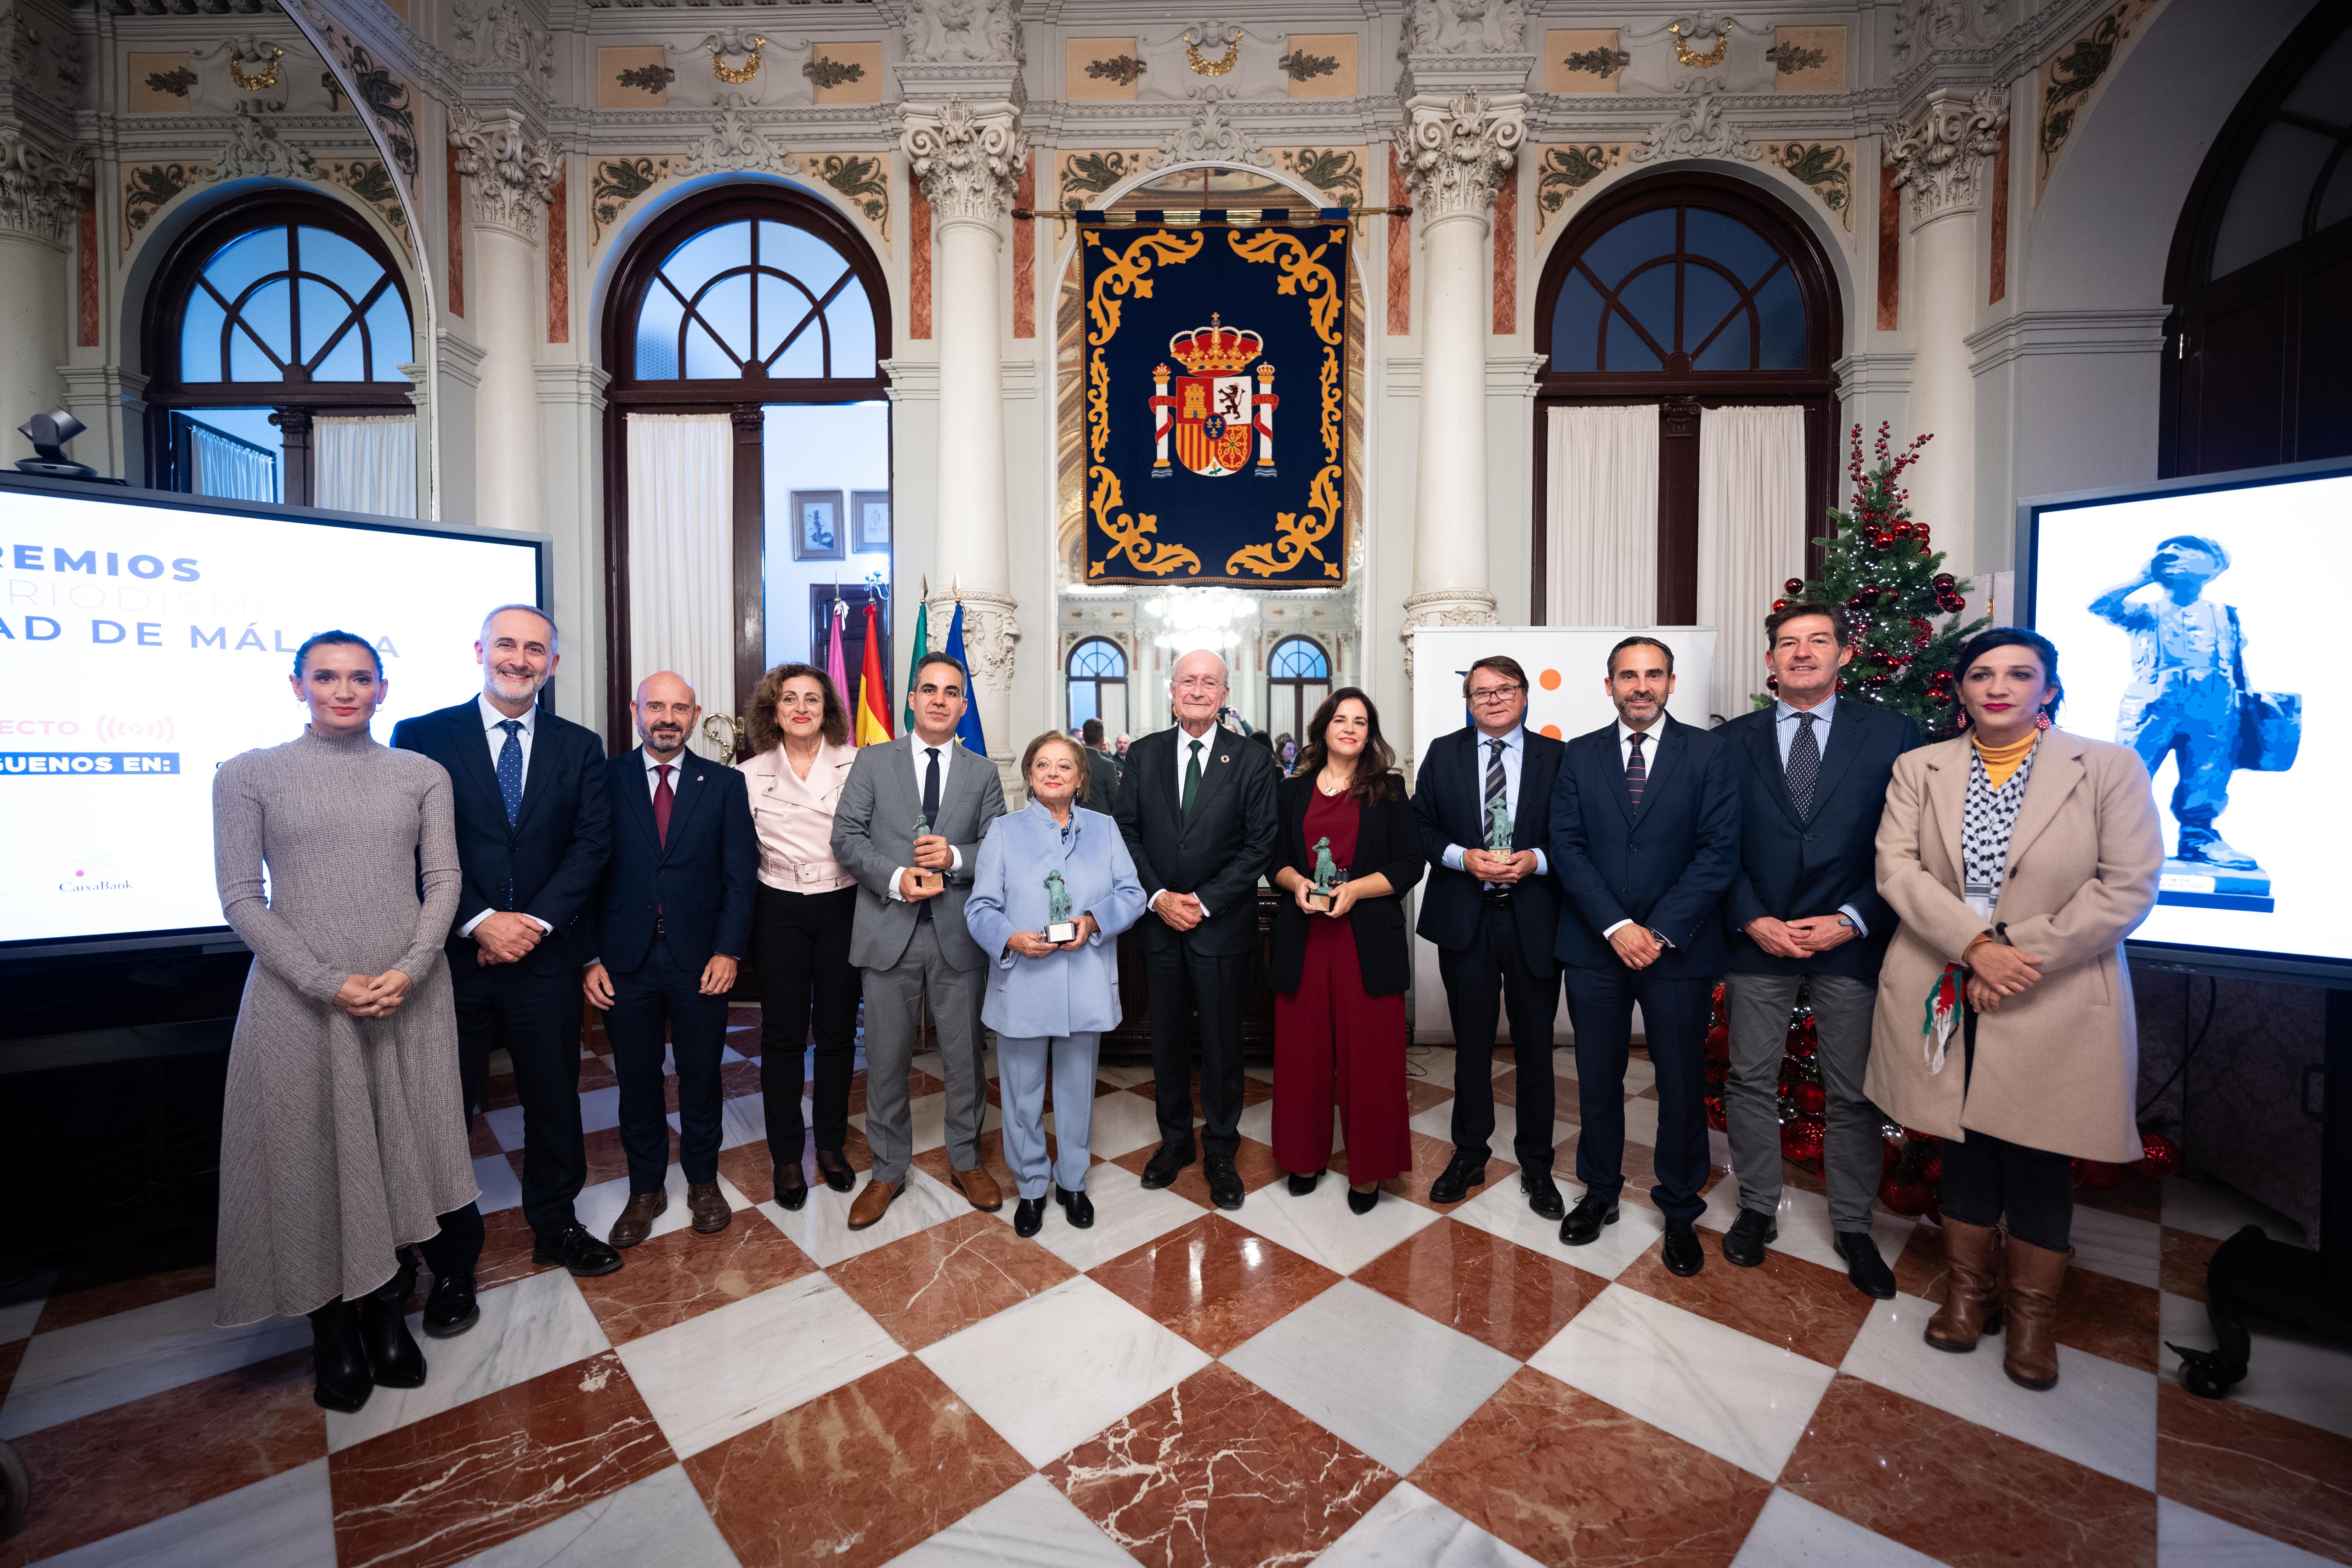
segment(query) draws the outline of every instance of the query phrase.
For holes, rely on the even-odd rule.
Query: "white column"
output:
[[[1018,751],[1008,726],[1018,631],[1017,603],[1011,594],[1002,350],[1001,229],[1027,148],[1016,108],[1009,101],[984,102],[975,109],[953,98],[943,105],[908,102],[902,110],[902,145],[931,205],[939,251],[933,270],[939,384],[935,564],[930,577],[932,637],[942,637],[958,595],[965,613],[964,636],[981,720],[992,751],[1003,757]]]
[[[541,226],[559,161],[551,144],[529,138],[519,115],[479,117],[461,111],[451,116],[450,139],[458,149],[457,169],[467,179],[472,226],[468,309],[482,353],[476,430],[476,520],[483,525],[538,532],[546,527],[537,362],[542,307],[538,264]]]
[[[65,389],[57,369],[67,357],[66,325],[73,318],[66,281],[66,248],[73,231],[83,163],[78,152],[61,159],[13,129],[0,129],[0,429],[10,460],[32,452],[13,431],[27,418],[62,405]]]
[[[1979,240],[1978,218],[1982,159],[1993,153],[2009,112],[2006,93],[1992,88],[1969,96],[1941,90],[1885,133],[1886,158],[1896,170],[1895,184],[1908,189],[1913,238],[1911,277],[1904,291],[1903,309],[1911,322],[1914,351],[1907,422],[1911,435],[1934,434],[1914,481],[1912,509],[1956,575],[1968,576],[1975,568],[1975,387],[1968,339],[1977,325]]]

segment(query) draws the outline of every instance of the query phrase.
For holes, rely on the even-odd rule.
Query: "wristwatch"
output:
[[[1661,948],[1671,948],[1675,945],[1664,932],[1654,928],[1647,928],[1650,933]]]
[[[1850,930],[1857,929],[1853,921],[1848,916],[1842,912],[1836,916],[1839,924]]]

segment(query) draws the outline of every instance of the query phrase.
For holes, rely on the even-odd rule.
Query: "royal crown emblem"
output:
[[[1209,324],[1171,336],[1169,353],[1190,374],[1173,378],[1166,363],[1153,367],[1154,391],[1150,402],[1158,439],[1153,478],[1171,477],[1171,451],[1188,471],[1210,478],[1232,475],[1248,465],[1252,434],[1257,437],[1256,474],[1275,477],[1270,419],[1278,402],[1271,388],[1275,367],[1263,362],[1255,366],[1254,391],[1249,368],[1264,350],[1263,337],[1255,331],[1224,326],[1216,312]]]

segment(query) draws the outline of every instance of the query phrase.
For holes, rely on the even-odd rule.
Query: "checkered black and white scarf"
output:
[[[2038,743],[1998,790],[1992,787],[1983,759],[1971,745],[1971,770],[1965,801],[1963,823],[1963,879],[1968,888],[1988,889],[1996,897],[2003,879],[2014,823],[2021,809],[2038,748]]]

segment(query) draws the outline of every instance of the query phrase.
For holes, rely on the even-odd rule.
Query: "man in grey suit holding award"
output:
[[[968,700],[968,677],[959,660],[933,652],[918,665],[911,699],[913,727],[908,739],[863,747],[852,764],[836,808],[831,843],[836,859],[860,884],[849,959],[862,973],[866,1020],[866,1135],[875,1158],[869,1181],[852,1205],[847,1226],[860,1230],[878,1222],[905,1186],[912,1151],[908,1080],[926,1000],[938,1034],[946,1085],[946,1138],[953,1183],[976,1209],[999,1209],[1002,1194],[982,1164],[978,1141],[987,1103],[979,1011],[987,958],[967,931],[963,911],[982,838],[1006,808],[995,764],[955,739]]]

